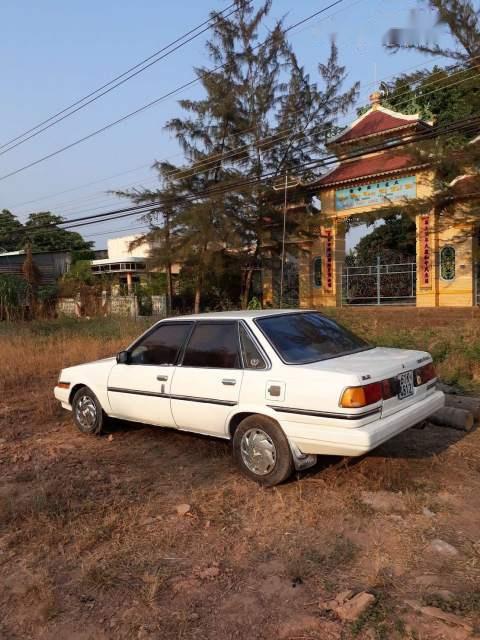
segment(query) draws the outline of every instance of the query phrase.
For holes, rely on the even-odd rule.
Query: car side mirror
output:
[[[129,352],[124,350],[117,353],[116,360],[118,364],[129,364],[130,362],[130,354]]]

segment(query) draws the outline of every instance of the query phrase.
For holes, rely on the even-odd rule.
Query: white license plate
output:
[[[414,391],[414,386],[413,371],[408,371],[398,375],[399,388],[398,399],[401,400],[413,395]]]

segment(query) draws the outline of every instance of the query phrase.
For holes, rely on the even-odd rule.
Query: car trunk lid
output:
[[[414,370],[432,360],[429,354],[421,351],[376,347],[371,349],[310,364],[309,367],[335,372],[356,375],[358,379],[358,384],[362,385],[385,380],[391,381],[393,396],[382,403],[382,416],[390,415],[409,406],[425,397],[427,385],[416,387]]]

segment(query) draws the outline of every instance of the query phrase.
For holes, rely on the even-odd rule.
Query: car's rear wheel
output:
[[[72,404],[73,415],[74,421],[77,427],[82,433],[89,434],[100,434],[105,420],[104,412],[95,394],[87,387],[84,386],[77,390],[73,397]]]
[[[244,474],[250,478],[265,486],[272,486],[282,483],[292,474],[294,466],[289,445],[286,437],[277,423],[266,416],[256,415],[250,415],[240,423],[235,431],[233,439],[233,452],[235,460]]]

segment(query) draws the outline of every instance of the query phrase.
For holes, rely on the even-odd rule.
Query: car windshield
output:
[[[368,349],[373,347],[332,320],[318,313],[311,312],[269,316],[257,319],[257,324],[283,360],[289,364],[304,364],[341,356]]]

